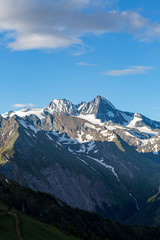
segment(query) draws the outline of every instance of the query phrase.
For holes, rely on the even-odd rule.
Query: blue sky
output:
[[[19,104],[32,104],[39,107],[45,107],[53,98],[66,98],[74,103],[78,103],[82,101],[90,101],[98,95],[104,96],[118,108],[124,110],[135,112],[139,112],[153,119],[160,120],[160,103],[159,96],[160,82],[159,78],[160,74],[160,3],[156,0],[151,1],[147,0],[137,1],[119,0],[51,0],[0,0],[0,28],[1,32],[0,51],[0,80],[1,86],[0,103],[1,101],[0,113],[17,109],[12,105]]]

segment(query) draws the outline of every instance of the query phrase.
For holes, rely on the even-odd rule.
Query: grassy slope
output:
[[[21,234],[24,240],[54,240],[52,239],[61,240],[79,240],[75,237],[69,236],[62,232],[56,228],[50,225],[48,225],[33,219],[32,218],[19,213],[18,212],[18,216],[20,225]]]
[[[61,240],[78,240],[78,238],[71,236],[67,235],[53,226],[51,225],[45,224],[25,215],[22,214],[16,211],[15,213],[17,214],[19,222],[20,231],[23,239],[26,240],[54,240],[52,239]],[[0,203],[0,240],[18,240],[17,235],[15,229],[15,220],[14,216],[10,215],[7,211],[6,213],[7,205],[1,202]]]
[[[17,212],[18,217],[19,221],[20,229],[22,237],[25,240],[54,240],[52,239],[61,240],[78,240],[78,238],[67,235],[56,228],[50,225],[45,224],[41,222],[35,220],[30,217],[24,215]],[[18,240],[17,235],[15,229],[15,221],[14,216],[10,215],[7,213],[1,213],[0,216],[0,239],[3,240]]]

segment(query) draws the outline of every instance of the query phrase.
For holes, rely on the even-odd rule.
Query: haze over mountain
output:
[[[160,159],[159,155],[160,145],[160,122],[152,120],[138,113],[125,112],[117,109],[106,99],[100,96],[98,96],[90,102],[85,102],[75,105],[65,99],[54,99],[49,105],[42,109],[34,108],[27,108],[14,112],[3,113],[0,117],[0,162],[1,166],[0,171],[8,178],[14,179],[21,184],[28,187],[45,192],[49,192],[73,207],[76,207],[90,211],[94,211],[104,216],[126,222],[137,212],[141,210],[147,202],[149,198],[157,192],[160,181]]]

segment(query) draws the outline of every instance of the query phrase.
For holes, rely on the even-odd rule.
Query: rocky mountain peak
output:
[[[77,110],[74,104],[73,104],[69,101],[65,99],[54,99],[44,110],[49,112],[50,113],[54,115],[76,115],[77,111]]]
[[[123,123],[124,121],[124,119],[118,110],[105,98],[99,95],[97,97],[90,102],[86,103],[84,103],[78,108],[80,109],[79,113],[83,115],[94,115],[95,117],[95,118],[99,119],[103,122],[105,122],[111,120],[114,122],[119,123]]]
[[[87,114],[91,114],[95,115],[96,118],[98,116],[96,115],[103,112],[105,115],[109,112],[113,112],[115,111],[115,107],[105,98],[99,95],[97,97],[90,102],[86,103],[83,103],[83,104],[80,110],[80,114],[87,115]]]

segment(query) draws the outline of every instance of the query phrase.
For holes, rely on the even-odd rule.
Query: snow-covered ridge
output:
[[[114,123],[112,124],[117,124],[130,128],[137,128],[139,122],[142,122],[141,126],[140,124],[139,131],[143,130],[142,131],[150,133],[148,129],[144,129],[141,127],[145,125],[151,126],[155,128],[160,128],[160,122],[153,121],[139,114],[135,113],[124,112],[116,109],[108,100],[98,95],[95,99],[88,103],[84,102],[81,103],[76,105],[65,99],[54,99],[48,106],[43,109],[44,108],[27,108],[12,112],[9,112],[1,115],[5,118],[10,117],[16,115],[23,118],[23,117],[32,115],[32,114],[36,115],[39,119],[45,118],[45,113],[47,112],[51,114],[58,115],[63,115],[76,116],[85,119],[94,124],[98,124],[102,126],[103,124],[104,123],[109,121],[110,120]],[[146,120],[145,124],[143,124],[143,119],[147,119]],[[98,112],[100,107],[101,106],[100,112]],[[101,116],[103,115],[103,121],[101,117]],[[119,118],[119,123],[118,121]]]
[[[30,129],[31,130],[35,133],[37,133],[39,130],[32,125],[28,123],[27,122],[27,125],[25,121],[20,119],[19,121],[20,125],[21,125],[26,129]]]
[[[3,119],[4,118],[13,117],[15,115],[16,115],[23,118],[27,116],[34,115],[38,117],[40,119],[45,118],[45,116],[43,112],[44,109],[40,108],[26,108],[16,111],[14,111],[9,114],[9,112],[2,114]]]
[[[2,114],[2,118],[10,118],[16,115],[22,118],[22,119],[28,116],[34,115],[41,120],[45,119],[48,114],[59,115],[64,115],[82,119],[86,121],[84,124],[84,129],[92,129],[86,134],[82,131],[77,132],[77,136],[76,141],[80,143],[87,142],[91,142],[95,140],[92,134],[93,130],[99,135],[100,139],[102,138],[109,142],[109,141],[114,142],[116,138],[116,134],[120,135],[123,139],[125,141],[131,145],[133,141],[133,146],[137,146],[138,151],[144,152],[149,151],[156,153],[160,150],[160,144],[159,140],[160,130],[157,128],[160,128],[160,123],[149,119],[142,115],[137,113],[133,113],[125,112],[118,110],[106,99],[102,97],[98,96],[95,99],[88,103],[83,102],[77,105],[72,104],[70,101],[63,99],[59,100],[55,99],[45,108],[27,108]],[[107,120],[102,120],[101,116],[105,114]],[[101,110],[97,117],[97,112],[100,106]],[[117,122],[119,118],[120,122]],[[118,132],[121,131],[121,133]],[[141,147],[138,146],[141,145]]]

